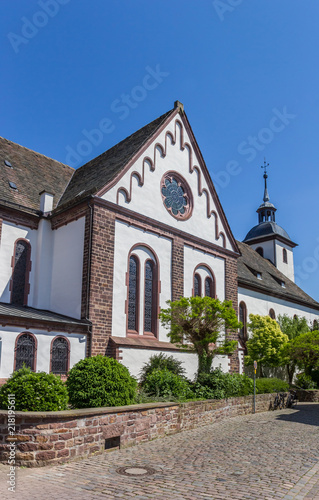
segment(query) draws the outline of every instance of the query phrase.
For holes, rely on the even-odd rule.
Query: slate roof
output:
[[[259,224],[253,227],[247,234],[244,240],[244,242],[248,241],[253,239],[271,235],[277,235],[282,237],[290,241],[291,240],[287,232],[280,226],[276,222],[272,221],[267,221]]]
[[[308,295],[292,281],[282,273],[268,260],[262,257],[247,244],[237,241],[239,249],[242,255],[238,260],[238,285],[240,286],[257,289],[262,293],[275,296],[290,301],[300,303],[319,310],[319,303]],[[253,271],[261,273],[262,279],[257,278]],[[279,282],[285,282],[284,289]]]
[[[91,324],[86,320],[80,320],[76,319],[49,311],[45,310],[37,309],[25,306],[20,306],[7,303],[0,303],[0,317],[3,316],[15,318],[22,318],[41,321],[56,323],[67,324],[71,326],[74,325],[83,325],[87,326]]]
[[[81,192],[81,199],[87,193],[93,194],[97,192],[114,179],[117,175],[155,132],[160,128],[169,115],[173,113],[175,109],[172,109],[155,120],[140,129],[108,150],[76,170],[67,188],[60,201],[59,206],[69,203]]]
[[[33,210],[40,210],[40,198],[39,193],[44,190],[55,195],[53,208],[56,206],[73,174],[74,169],[64,164],[33,151],[1,137],[0,138],[0,203],[3,201],[20,205]],[[12,189],[9,185],[10,181],[16,184],[17,190]],[[5,159],[11,163],[12,168],[5,165]]]

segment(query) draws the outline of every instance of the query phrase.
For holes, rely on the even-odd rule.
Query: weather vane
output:
[[[264,176],[267,176],[267,168],[269,167],[269,163],[266,163],[266,159],[264,157],[264,165],[263,165],[260,167],[264,169]]]

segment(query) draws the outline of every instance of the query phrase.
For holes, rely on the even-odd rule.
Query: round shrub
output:
[[[193,390],[196,396],[197,397],[205,399],[222,399],[232,397],[244,396],[253,393],[253,381],[245,375],[225,373],[219,368],[218,368],[211,371],[211,373],[200,373],[193,385]]]
[[[289,384],[286,382],[280,379],[276,378],[258,378],[260,379],[256,379],[256,388],[259,394],[267,393],[286,392],[289,390]]]
[[[140,382],[142,386],[144,384],[146,379],[151,372],[157,369],[166,369],[175,374],[181,376],[185,375],[185,370],[182,366],[182,361],[178,360],[171,355],[165,355],[164,353],[160,353],[150,357],[149,362],[145,363],[141,370],[140,375]]]
[[[70,371],[66,384],[69,392],[69,397],[72,407],[77,408],[88,408],[112,406],[121,406],[131,404],[134,400],[136,392],[137,382],[130,374],[127,368],[114,359],[99,355],[97,356],[83,359],[76,364]]]
[[[151,396],[162,397],[172,397],[180,399],[188,399],[194,396],[190,388],[189,382],[184,378],[180,376],[173,373],[166,368],[162,369],[156,369],[151,372],[147,376],[143,385],[143,388],[146,393]]]
[[[36,373],[25,367],[13,373],[6,383],[0,389],[0,405],[1,409],[8,409],[8,395],[15,395],[15,411],[57,411],[67,409],[68,403],[68,394],[66,386],[61,380],[59,376],[42,372]]]

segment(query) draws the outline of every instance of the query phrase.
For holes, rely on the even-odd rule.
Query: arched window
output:
[[[199,274],[197,273],[195,273],[194,278],[194,296],[201,296],[201,278]]]
[[[246,305],[244,302],[240,302],[239,307],[239,320],[243,325],[241,329],[240,330],[239,335],[242,341],[246,342],[248,337],[247,336],[247,310]]]
[[[151,333],[155,335],[156,315],[157,308],[156,305],[156,272],[154,262],[153,260],[147,260],[145,264],[145,271],[144,294],[144,332]]]
[[[276,315],[274,309],[271,308],[269,311],[269,314],[270,318],[276,320]]]
[[[258,247],[256,250],[256,251],[260,256],[264,257],[264,251],[262,247]]]
[[[50,372],[59,375],[67,375],[69,368],[69,353],[70,353],[68,340],[64,337],[57,337],[52,341],[51,348],[51,361]]]
[[[29,292],[29,285],[28,280],[30,268],[30,262],[31,246],[26,240],[20,239],[16,241],[15,246],[13,261],[13,267],[11,287],[11,303],[18,305],[27,305],[27,296]]]
[[[211,277],[206,277],[205,280],[205,296],[208,296],[212,298],[215,298],[215,290],[214,283]]]
[[[129,261],[129,279],[128,302],[128,331],[138,332],[138,319],[139,287],[139,262],[137,257],[131,254]]]
[[[319,329],[318,320],[314,320],[313,323],[313,330],[316,331]]]
[[[32,371],[35,371],[36,359],[36,340],[33,334],[25,333],[19,335],[16,341],[14,371],[18,370],[24,366],[31,368]]]
[[[287,251],[284,247],[283,250],[283,262],[286,263],[288,262],[287,255]]]

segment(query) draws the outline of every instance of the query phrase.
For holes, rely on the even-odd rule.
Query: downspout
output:
[[[93,215],[94,209],[90,202],[92,198],[91,196],[87,203],[90,210],[89,236],[88,255],[87,275],[86,294],[86,308],[85,319],[89,322],[89,309],[90,289],[91,267],[92,244],[93,224]],[[88,354],[91,358],[92,338],[92,324],[89,327],[89,347]]]

